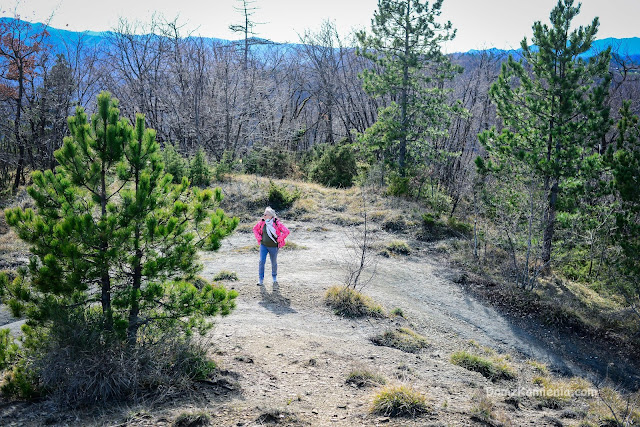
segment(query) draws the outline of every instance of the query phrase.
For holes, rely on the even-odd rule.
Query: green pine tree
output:
[[[117,101],[104,91],[98,97],[98,112],[89,120],[81,107],[69,121],[71,134],[55,154],[59,165],[55,171],[34,172],[32,186],[27,190],[35,202],[35,210],[16,208],[5,211],[7,221],[31,247],[32,256],[27,275],[20,276],[5,288],[15,314],[26,314],[31,324],[55,326],[56,320],[67,317],[71,311],[91,311],[96,302],[101,308],[103,333],[126,340],[131,347],[137,344],[139,327],[178,327],[188,334],[193,328],[206,326],[205,316],[230,313],[236,294],[208,284],[198,290],[190,281],[198,270],[197,248],[217,249],[222,239],[234,230],[239,220],[227,217],[218,206],[222,199],[221,190],[202,190],[190,187],[186,177],[178,186],[171,183],[171,175],[165,173],[154,131],[145,127],[143,116],[137,115],[135,127],[120,116]]]
[[[173,178],[172,183],[178,184],[182,182],[182,178],[188,175],[188,164],[185,158],[177,151],[175,146],[169,142],[164,144],[163,154],[164,168],[167,173],[171,174]]]
[[[640,123],[639,118],[631,113],[629,100],[621,108],[621,118],[618,124],[619,138],[615,145],[608,148],[605,156],[606,162],[613,174],[612,187],[613,192],[620,205],[616,215],[616,226],[613,233],[614,242],[621,248],[621,255],[618,264],[624,278],[618,284],[627,298],[637,307],[640,302],[640,161]]]
[[[580,12],[580,5],[573,7],[573,0],[560,0],[550,13],[550,26],[537,22],[533,24],[533,47],[529,47],[526,38],[521,42],[522,58],[517,62],[512,56],[503,64],[500,76],[490,89],[490,94],[505,127],[500,134],[494,129],[480,134],[480,140],[487,152],[488,161],[479,158],[477,162],[481,169],[510,168],[514,162],[532,171],[533,175],[542,183],[546,198],[543,222],[542,262],[548,267],[550,261],[558,210],[571,210],[576,208],[571,201],[576,199],[570,190],[582,191],[585,187],[583,183],[594,176],[593,165],[597,165],[598,145],[611,125],[608,106],[605,101],[610,80],[608,71],[610,56],[608,49],[586,60],[582,57],[591,47],[599,25],[597,16],[588,26],[571,30],[571,22]]]
[[[192,185],[202,187],[208,186],[211,181],[211,173],[207,159],[204,149],[200,147],[192,159],[190,165],[189,176]]]
[[[441,12],[442,0],[436,0],[432,5],[418,0],[378,0],[378,8],[372,20],[371,35],[361,30],[357,35],[360,46],[356,52],[372,61],[375,67],[364,71],[361,75],[365,91],[372,96],[387,97],[393,102],[379,111],[378,122],[368,129],[363,137],[364,143],[376,152],[377,161],[383,160],[397,170],[402,178],[406,177],[408,167],[423,161],[430,154],[429,139],[446,133],[453,108],[447,98],[448,91],[441,85],[462,70],[451,63],[448,57],[442,53],[440,44],[454,38],[455,33],[450,22],[442,24],[435,21]]]

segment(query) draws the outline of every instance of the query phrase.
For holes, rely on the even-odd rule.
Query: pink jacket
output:
[[[274,222],[276,232],[278,247],[280,248],[286,245],[285,240],[290,233],[290,231],[284,226],[280,220],[276,218]],[[254,235],[257,240],[258,244],[260,244],[262,239],[263,230],[265,225],[264,219],[261,219],[253,228]]]

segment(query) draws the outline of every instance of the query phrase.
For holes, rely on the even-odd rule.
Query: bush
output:
[[[189,171],[189,178],[191,182],[191,185],[201,187],[206,187],[210,185],[211,181],[211,173],[208,161],[205,152],[201,146],[191,160]]]
[[[410,194],[410,177],[402,177],[396,173],[392,173],[390,177],[390,181],[387,190],[387,194],[394,196],[405,196]]]
[[[452,216],[448,218],[447,224],[449,228],[465,236],[471,235],[473,229],[472,225],[459,220]]]
[[[349,287],[333,286],[327,290],[325,297],[326,304],[332,308],[336,314],[347,317],[383,317],[383,311],[381,306],[374,303],[370,298],[355,290]]]
[[[429,346],[429,344],[426,338],[412,330],[404,327],[393,330],[389,330],[379,335],[372,337],[371,340],[374,344],[398,349],[410,353],[417,353]]]
[[[356,385],[359,388],[386,384],[386,379],[380,375],[375,374],[370,372],[366,370],[354,370],[347,375],[346,384]]]
[[[215,363],[207,358],[207,347],[174,329],[160,330],[149,330],[141,336],[141,341],[136,348],[128,348],[123,340],[102,330],[99,312],[85,313],[79,312],[64,321],[58,319],[57,324],[45,331],[25,328],[24,354],[5,379],[2,391],[5,395],[22,398],[33,398],[45,394],[61,405],[74,407],[83,405],[137,399],[156,393],[160,390],[172,390],[178,393],[189,390],[192,380],[207,379],[216,368]]]
[[[498,358],[489,359],[478,356],[465,351],[459,351],[451,355],[451,362],[455,364],[471,371],[477,372],[481,374],[492,381],[503,380],[501,379],[510,380],[515,379],[517,375],[511,367],[507,365],[504,359]]]
[[[430,213],[422,214],[422,229],[419,233],[418,239],[425,241],[432,241],[441,239],[451,235],[451,230],[446,224]]]
[[[238,165],[233,159],[233,154],[229,151],[225,151],[222,157],[211,169],[213,170],[214,178],[216,182],[221,182],[225,180],[226,175],[231,173]]]
[[[272,148],[256,148],[247,154],[244,160],[244,167],[246,173],[280,179],[296,176],[297,168],[294,158],[290,152],[280,149]]]
[[[172,182],[176,184],[180,183],[184,177],[189,175],[188,161],[181,155],[171,143],[166,143],[163,150],[163,158],[165,166],[165,172],[171,174],[173,178]]]
[[[268,202],[270,206],[277,210],[287,209],[292,206],[295,201],[300,197],[300,192],[297,188],[292,192],[288,190],[285,186],[281,186],[277,184],[270,180],[268,195]]]
[[[19,352],[19,348],[14,339],[11,335],[9,329],[0,329],[0,372],[10,366],[14,363]]]
[[[313,163],[310,172],[310,178],[314,181],[326,186],[331,187],[343,188],[352,186],[354,178],[358,171],[355,157],[352,145],[346,144],[328,147],[317,161]]]
[[[400,417],[414,417],[431,411],[430,407],[426,402],[426,397],[421,393],[408,386],[402,385],[388,386],[375,395],[372,406],[372,412],[383,416]]]

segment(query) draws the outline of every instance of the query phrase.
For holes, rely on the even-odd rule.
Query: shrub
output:
[[[163,159],[165,166],[165,172],[171,174],[173,178],[173,183],[177,184],[181,182],[182,178],[189,175],[188,164],[187,160],[181,155],[177,151],[174,145],[170,143],[166,143],[163,150]]]
[[[232,172],[237,165],[233,158],[232,152],[228,151],[225,151],[221,159],[214,165],[212,167],[214,178],[216,182],[221,182],[225,180],[226,175]]]
[[[248,153],[244,160],[244,167],[246,173],[280,179],[295,176],[297,169],[294,158],[290,152],[276,148],[256,148]]]
[[[417,353],[429,346],[429,344],[426,338],[412,330],[404,327],[393,330],[388,330],[381,334],[371,338],[372,342],[377,345],[391,347],[410,353]]]
[[[201,187],[206,187],[210,185],[211,181],[211,173],[208,161],[205,152],[201,146],[191,160],[189,171],[189,178],[191,182],[191,185]]]
[[[386,232],[397,232],[404,231],[407,227],[407,223],[403,216],[396,216],[387,219],[383,222],[382,227]]]
[[[451,359],[452,363],[462,367],[471,371],[477,372],[481,374],[492,381],[495,381],[503,379],[508,380],[516,379],[516,374],[514,371],[503,359],[494,357],[493,359],[484,358],[465,351],[461,351],[452,354]]]
[[[214,276],[213,281],[237,281],[238,279],[237,273],[225,270],[221,270],[219,273]]]
[[[334,146],[327,148],[319,159],[312,165],[310,173],[310,178],[314,181],[329,187],[352,187],[354,178],[358,172],[354,153],[352,145],[346,144]]]
[[[402,385],[395,385],[386,387],[374,396],[372,407],[372,412],[379,415],[395,417],[414,417],[432,411],[426,401],[426,397],[421,393],[408,386]]]
[[[31,367],[28,365],[26,360],[22,359],[15,363],[5,375],[3,383],[0,388],[0,392],[5,396],[29,400],[41,397],[42,393],[37,376]]]
[[[354,370],[349,373],[345,382],[348,384],[354,385],[359,388],[386,384],[386,379],[380,375],[375,374],[366,370]]]
[[[277,184],[272,181],[270,181],[268,193],[268,202],[270,206],[277,210],[288,209],[300,196],[300,192],[297,188],[293,191],[289,191],[285,186],[281,186]]]
[[[449,228],[465,236],[469,236],[473,230],[473,226],[471,224],[463,222],[452,216],[446,221]]]
[[[410,194],[410,177],[402,177],[396,173],[392,173],[389,178],[389,185],[387,189],[387,194],[394,196],[404,196]]]
[[[0,329],[0,372],[12,365],[15,361],[19,351],[19,348],[13,337],[11,335],[9,329]]]
[[[23,398],[32,398],[44,394],[63,405],[72,407],[76,406],[141,398],[154,393],[159,389],[170,390],[180,393],[190,389],[192,380],[207,379],[216,368],[215,363],[207,358],[207,346],[173,328],[149,330],[141,335],[139,345],[135,348],[127,348],[125,341],[102,330],[99,312],[78,312],[65,320],[60,319],[44,332],[26,327],[23,356],[6,378],[2,390],[5,395]]]
[[[348,287],[334,286],[327,290],[325,297],[326,304],[332,308],[336,314],[347,317],[362,317],[366,316],[375,317],[383,317],[383,312],[382,307],[374,303],[371,299],[360,292]]]

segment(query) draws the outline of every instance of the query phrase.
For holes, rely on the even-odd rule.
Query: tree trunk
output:
[[[113,327],[113,320],[111,304],[109,266],[108,262],[102,260],[101,285],[101,302],[104,319],[104,329],[107,331],[111,331]],[[101,176],[101,209],[102,219],[106,218],[107,212],[106,207],[107,203],[105,166],[103,161]],[[105,256],[109,247],[108,239],[103,229],[100,247],[102,256]]]
[[[15,141],[19,149],[19,155],[13,189],[14,193],[16,192],[20,184],[23,172],[25,151],[24,146],[21,140],[20,131],[20,126],[22,103],[23,94],[24,90],[23,85],[24,73],[22,64],[20,61],[18,64],[19,75],[18,86],[18,94],[16,102],[16,112],[14,122],[14,133]]]
[[[559,188],[559,184],[558,179],[555,179],[549,193],[549,198],[548,211],[546,217],[546,221],[543,238],[542,259],[544,267],[543,271],[546,275],[550,272],[550,263],[553,237],[555,228],[556,207]]]

